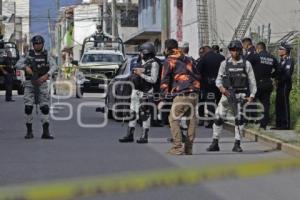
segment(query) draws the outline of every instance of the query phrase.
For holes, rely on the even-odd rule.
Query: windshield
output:
[[[122,55],[110,54],[85,54],[82,59],[82,63],[99,62],[103,62],[108,63],[106,62],[118,63],[122,63],[123,61],[123,59]]]

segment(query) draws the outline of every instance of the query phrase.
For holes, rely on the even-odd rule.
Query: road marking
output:
[[[166,187],[181,185],[192,185],[201,183],[201,182],[221,180],[231,178],[245,178],[261,176],[287,170],[300,170],[300,159],[274,159],[272,160],[266,160],[233,165],[211,166],[203,168],[181,169],[174,169],[141,173],[137,173],[117,176],[101,177],[84,178],[40,184],[32,185],[25,185],[10,187],[2,187],[0,190],[0,200],[66,200],[83,197],[89,197],[106,194],[126,193],[134,191],[144,191],[151,188]]]

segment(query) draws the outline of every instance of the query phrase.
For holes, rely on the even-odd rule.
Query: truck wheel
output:
[[[76,98],[82,98],[84,93],[83,88],[80,88],[80,86],[76,85]]]

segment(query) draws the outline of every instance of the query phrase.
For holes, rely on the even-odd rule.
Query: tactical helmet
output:
[[[231,49],[235,49],[241,51],[242,51],[243,47],[241,42],[238,40],[233,40],[233,42],[232,40],[228,46],[229,51]]]
[[[32,37],[31,41],[33,44],[38,43],[42,43],[43,45],[45,41],[44,38],[40,35],[36,35]]]
[[[144,43],[140,46],[139,51],[140,52],[145,55],[150,54],[156,55],[154,54],[156,54],[154,45],[150,42],[145,42],[147,43]]]

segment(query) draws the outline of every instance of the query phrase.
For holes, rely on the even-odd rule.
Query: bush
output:
[[[293,86],[292,90],[290,94],[290,107],[291,127],[300,133],[300,92],[300,88],[298,84],[297,86],[297,80],[295,77],[293,81]],[[271,100],[270,117],[271,124],[275,124],[276,117],[275,108],[275,103],[276,93],[274,90],[271,96]]]

